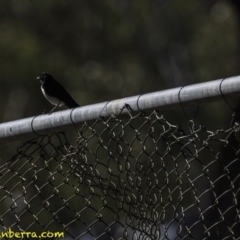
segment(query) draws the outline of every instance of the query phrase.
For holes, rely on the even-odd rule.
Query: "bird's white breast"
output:
[[[43,94],[48,101],[52,104],[56,106],[60,106],[60,107],[64,105],[65,104],[58,99],[47,94],[41,85],[41,89]]]

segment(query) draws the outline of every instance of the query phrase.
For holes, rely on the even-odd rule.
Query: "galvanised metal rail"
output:
[[[38,134],[47,134],[61,131],[72,128],[81,124],[86,121],[96,120],[99,116],[104,117],[108,117],[112,115],[117,115],[126,113],[127,110],[122,108],[128,104],[133,111],[140,111],[154,109],[163,110],[176,108],[180,108],[180,101],[182,106],[198,105],[205,102],[216,101],[226,98],[240,98],[240,76],[223,79],[217,80],[170,89],[125,98],[76,108],[57,112],[50,114],[46,114],[8,122],[0,124],[0,141],[1,143],[14,141],[34,137]]]

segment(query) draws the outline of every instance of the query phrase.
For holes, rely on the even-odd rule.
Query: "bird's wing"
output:
[[[71,96],[60,83],[55,80],[54,81],[48,82],[47,94],[51,95],[51,96],[56,98],[65,103],[68,107],[72,108],[74,107],[78,107],[79,105],[73,100]],[[45,90],[46,92],[46,87]]]
[[[70,95],[60,83],[54,80],[47,82],[46,83],[47,86],[45,88],[45,92],[47,89],[47,94],[48,94],[63,101],[63,99],[71,97]]]

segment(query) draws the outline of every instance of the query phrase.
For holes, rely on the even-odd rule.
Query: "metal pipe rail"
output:
[[[50,114],[46,114],[8,122],[0,124],[0,143],[15,141],[34,137],[37,134],[47,134],[73,128],[73,124],[77,127],[85,121],[89,121],[97,119],[99,116],[106,117],[113,115],[124,114],[126,110],[120,111],[126,104],[130,105],[133,111],[140,111],[154,109],[163,110],[168,109],[179,108],[180,106],[179,100],[183,106],[199,105],[205,102],[216,101],[223,99],[222,93],[225,98],[240,98],[240,76],[237,76],[224,79],[211,81],[207,82],[169,89],[121,99],[81,107],[57,112]]]

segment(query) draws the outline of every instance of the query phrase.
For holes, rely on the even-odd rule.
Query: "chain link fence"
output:
[[[64,232],[64,237],[54,237],[50,239],[80,239],[84,240],[93,239],[103,240],[118,239],[151,240],[166,239],[240,239],[240,215],[239,211],[240,180],[239,139],[238,134],[239,130],[238,113],[234,115],[231,125],[225,128],[210,130],[201,125],[196,125],[195,120],[188,120],[186,130],[170,122],[159,111],[153,110],[147,114],[142,112],[133,113],[130,108],[124,108],[126,114],[124,118],[118,116],[100,117],[94,122],[85,122],[70,135],[66,132],[39,135],[22,143],[8,159],[2,160],[0,171],[0,231],[5,232],[10,229],[16,232],[35,232],[39,234],[44,231],[55,232]]]

